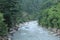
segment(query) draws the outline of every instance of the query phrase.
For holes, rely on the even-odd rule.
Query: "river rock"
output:
[[[60,29],[58,29],[57,34],[60,35]]]

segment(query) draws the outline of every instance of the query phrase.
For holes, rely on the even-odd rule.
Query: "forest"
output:
[[[0,36],[5,36],[9,33],[11,28],[17,27],[17,25],[20,25],[18,24],[23,23],[27,21],[34,20],[38,20],[39,25],[41,25],[45,27],[50,28],[48,27],[60,29],[60,0],[0,0]]]
[[[40,15],[41,18],[39,20],[39,24],[43,25],[41,26],[46,26],[47,28],[50,27],[60,29],[60,15],[59,17],[60,13],[60,1],[58,0],[53,0],[55,1],[49,0],[52,1],[48,4],[52,6],[47,6],[46,4],[47,8],[43,9],[41,13],[41,17]]]

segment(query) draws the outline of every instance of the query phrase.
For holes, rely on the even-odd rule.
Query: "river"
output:
[[[22,25],[23,26],[19,28],[19,31],[15,32],[12,38],[12,40],[60,40],[60,38],[59,38],[51,33],[49,33],[49,31],[45,29],[38,25],[37,21],[29,21],[31,22],[27,22]]]

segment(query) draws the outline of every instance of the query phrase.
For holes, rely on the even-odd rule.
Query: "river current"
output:
[[[37,21],[29,21],[31,22],[27,22],[21,25],[18,31],[14,33],[13,38],[12,36],[12,40],[60,40],[60,38],[59,38],[51,33],[49,33],[49,31],[45,29],[38,25]]]

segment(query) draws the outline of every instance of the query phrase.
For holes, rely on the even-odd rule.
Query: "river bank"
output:
[[[45,29],[49,31],[49,33],[51,33],[56,36],[60,37],[60,29],[48,27],[48,29],[45,25],[45,27],[41,25],[38,25]]]
[[[54,28],[49,27],[49,28],[44,27],[40,26],[43,28],[49,31],[49,33],[51,33],[56,36],[60,37],[60,29]]]
[[[13,35],[17,30],[18,32],[19,26],[11,28],[10,27],[10,32],[6,34],[8,35],[4,36],[0,36],[0,40],[12,40]]]
[[[21,23],[18,25],[15,26],[17,27],[10,28],[10,31],[11,32],[7,33],[7,35],[2,37],[3,36],[0,36],[0,40],[12,40],[12,38],[15,32],[16,32],[21,29],[19,28],[23,26],[21,25],[25,23]]]
[[[48,30],[56,36],[59,36],[60,38],[60,29],[54,28],[48,28]]]
[[[13,35],[17,30],[18,32],[19,26],[18,24],[16,27],[11,28],[9,33],[8,36],[8,40],[12,40]]]

